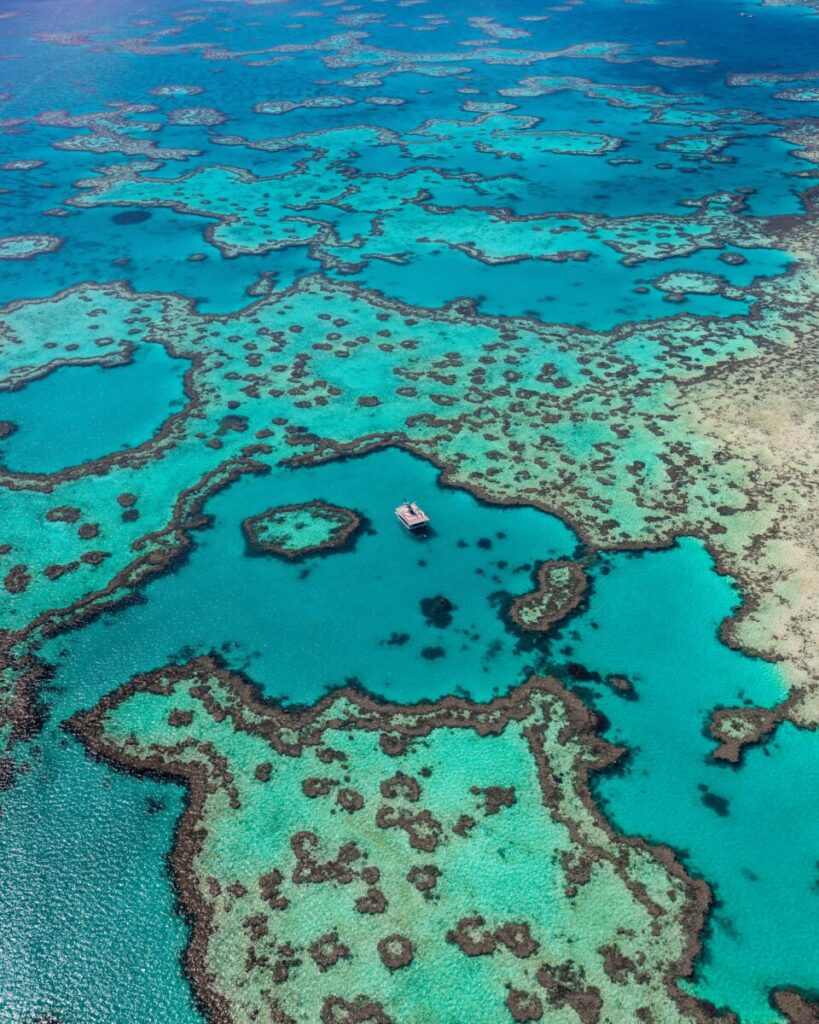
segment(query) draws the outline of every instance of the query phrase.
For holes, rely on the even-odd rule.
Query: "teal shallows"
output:
[[[76,191],[75,182],[134,157],[54,147],[86,129],[44,127],[34,119],[50,107],[83,114],[123,102],[154,103],[161,109],[132,117],[161,123],[153,142],[202,150],[150,173],[172,178],[198,166],[229,162],[264,175],[288,171],[304,149],[272,154],[219,142],[231,132],[254,141],[341,123],[381,125],[405,137],[426,118],[458,118],[467,98],[492,101],[529,74],[578,76],[617,86],[655,85],[678,98],[668,122],[647,122],[651,111],[612,107],[577,92],[519,99],[519,112],[543,118],[547,128],[602,132],[626,139],[617,159],[529,154],[520,162],[446,142],[440,149],[445,169],[518,176],[486,187],[475,201],[536,214],[548,211],[667,216],[680,202],[720,189],[748,188],[751,215],[797,214],[812,165],[787,155],[797,144],[771,136],[771,118],[811,114],[812,105],[775,100],[776,87],[729,88],[726,72],[803,71],[815,66],[819,22],[808,9],[755,5],[751,19],[735,0],[569,5],[523,27],[530,35],[490,46],[548,50],[608,37],[634,47],[625,60],[555,58],[525,66],[486,62],[462,43],[478,33],[467,18],[486,14],[510,25],[533,11],[530,3],[477,0],[467,11],[450,4],[440,30],[422,32],[425,7],[374,5],[386,17],[361,25],[375,54],[354,67],[329,67],[318,49],[278,63],[202,53],[207,43],[235,53],[342,32],[338,7],[291,29],[294,4],[219,4],[180,19],[155,0],[143,3],[138,26],[119,10],[53,3],[10,6],[0,1],[3,76],[0,117],[26,121],[0,134],[0,162],[26,156],[43,167],[2,172],[3,235],[44,231],[67,238],[59,252],[2,266],[1,301],[47,295],[85,280],[129,279],[136,289],[178,291],[207,311],[236,309],[263,271],[288,284],[316,262],[300,248],[224,261],[202,238],[205,220],[155,209],[148,220],[122,225],[108,208],[45,216]],[[217,646],[276,693],[307,700],[346,673],[405,700],[462,685],[482,696],[518,680],[538,658],[537,650],[516,650],[492,594],[524,589],[530,576],[513,568],[573,547],[574,538],[541,516],[486,508],[436,490],[429,466],[380,478],[376,459],[302,476],[279,474],[227,492],[212,504],[217,523],[177,574],[146,589],[147,601],[53,642],[49,653],[67,652],[51,688],[52,723],[26,755],[33,767],[3,799],[0,826],[0,1022],[25,1024],[51,1014],[65,1024],[190,1024],[198,1020],[177,964],[185,937],[162,866],[182,800],[175,787],[128,779],[90,761],[58,725],[76,706],[88,706],[136,669],[153,667],[185,647]],[[606,778],[598,787],[616,824],[680,846],[690,867],[714,882],[720,899],[696,991],[741,1010],[743,1024],[768,1024],[767,984],[819,985],[809,957],[816,948],[816,737],[784,727],[737,771],[709,764],[705,720],[713,706],[750,700],[769,705],[782,696],[774,670],[719,647],[714,630],[735,599],[728,581],[717,578],[699,545],[686,542],[668,552],[610,560],[610,576],[596,573],[589,613],[573,621],[539,668],[575,661],[601,673],[629,671],[640,699],[630,702],[606,690],[592,694],[609,717],[612,734],[633,748],[630,774]],[[399,265],[373,260],[352,279],[430,305],[465,294],[484,308],[601,326],[681,311],[733,314],[745,304],[692,293],[684,306],[669,305],[652,281],[669,269],[719,273],[741,288],[754,276],[781,272],[780,254],[753,249],[745,267],[725,266],[710,252],[623,269],[618,260],[489,268],[447,250]],[[60,468],[146,439],[182,397],[178,369],[168,360],[153,369],[60,371],[3,402],[19,402],[19,431],[2,446],[9,465],[21,469]],[[355,549],[288,569],[244,557],[238,521],[269,506],[271,486],[277,502],[318,496],[363,508],[376,529]],[[725,151],[735,162],[713,163],[656,148],[667,139],[702,130],[686,126],[685,112],[709,120],[730,107],[746,108],[765,119],[761,125],[714,124],[718,134],[740,134]],[[405,492],[428,506],[439,532],[424,548],[401,534],[389,511]],[[326,91],[351,95],[356,105],[273,117],[251,113],[258,100],[303,97]],[[455,52],[440,78],[377,63],[379,47],[406,53]],[[215,106],[231,119],[216,130],[171,126],[167,111],[190,103]],[[401,171],[414,165],[391,147],[367,147],[358,158],[331,153],[361,170]],[[439,592],[458,605],[447,628],[424,625],[419,599]],[[159,42],[189,47],[174,54],[117,49],[117,41],[149,32],[152,18]],[[174,80],[202,86],[201,96],[158,98],[148,90]],[[75,402],[104,371],[106,380],[86,422]],[[90,44],[60,45],[42,37],[58,32],[89,32]],[[369,236],[368,210],[345,214],[346,228]],[[686,68],[646,60],[657,55],[712,59]],[[452,184],[435,198],[463,207],[469,190]],[[399,107],[366,105],[374,92],[406,101]],[[359,72],[386,73],[371,84],[349,83]],[[397,629],[411,636],[404,645],[379,643]],[[447,650],[435,660],[419,657],[424,645]],[[379,236],[369,247],[393,252],[392,238]],[[685,46],[657,49],[662,40],[688,40]],[[147,811],[149,798],[165,801],[165,810]],[[453,227],[467,225],[466,212],[455,210]],[[156,487],[173,488],[167,467]],[[402,234],[400,248],[422,250]]]
[[[704,734],[710,711],[718,705],[769,705],[784,696],[775,667],[739,654],[716,642],[716,628],[738,599],[728,580],[715,574],[710,558],[698,543],[688,538],[672,550],[641,556],[621,554],[606,560],[606,573],[594,572],[594,596],[588,614],[565,629],[554,646],[590,672],[621,672],[632,681],[638,699],[627,701],[607,687],[584,682],[611,723],[609,736],[630,748],[626,771],[601,778],[595,788],[607,814],[621,830],[670,844],[681,851],[686,866],[712,883],[718,901],[694,993],[731,1007],[753,1024],[778,1019],[768,1005],[768,987],[790,984],[814,990],[819,982],[815,952],[819,945],[819,795],[819,742],[816,735],[784,726],[763,746],[750,750],[739,770],[717,763],[709,756],[715,744]]]
[[[361,520],[353,511],[319,502],[309,502],[293,505],[279,506],[243,521],[242,525],[247,544],[261,554],[271,554],[283,557],[297,558],[342,546],[349,542],[362,526]]]
[[[229,312],[243,307],[253,300],[246,290],[264,273],[276,275],[278,287],[286,287],[296,278],[316,268],[304,252],[297,249],[284,250],[276,255],[275,264],[267,257],[247,256],[234,261],[228,270],[225,259],[202,239],[202,223],[195,218],[181,216],[168,209],[154,208],[148,220],[118,227],[111,219],[119,212],[106,208],[87,211],[44,226],[66,239],[59,258],[43,257],[36,261],[6,262],[0,275],[0,304],[17,299],[48,297],[83,280],[108,281],[126,279],[135,291],[158,292],[173,290],[191,300],[203,312]],[[155,258],[158,252],[163,254],[160,262]]]
[[[178,914],[164,864],[183,803],[183,791],[172,784],[133,779],[88,759],[76,742],[67,739],[57,724],[50,724],[40,739],[41,753],[28,752],[31,768],[3,798],[3,826],[0,830],[0,915],[5,923],[0,933],[0,1023],[13,1024],[55,1019],[64,1024],[202,1024],[179,961],[187,938],[187,927]]]
[[[247,669],[269,696],[309,702],[348,676],[401,701],[416,701],[463,685],[479,700],[522,679],[531,667],[572,679],[566,664],[577,663],[590,672],[628,674],[639,698],[629,702],[603,685],[574,682],[607,715],[610,737],[632,749],[629,774],[606,777],[597,788],[617,826],[679,847],[689,869],[715,883],[720,901],[696,993],[744,1008],[743,1024],[766,1024],[777,1019],[767,1007],[765,985],[795,979],[807,987],[818,982],[808,954],[819,938],[808,884],[816,857],[811,830],[803,827],[797,842],[785,824],[796,802],[809,810],[819,749],[815,736],[784,728],[738,772],[708,763],[712,743],[702,733],[708,711],[719,704],[774,704],[783,694],[775,668],[720,645],[715,629],[738,599],[729,579],[718,575],[699,541],[685,540],[665,551],[607,557],[594,571],[589,610],[573,620],[545,651],[519,648],[499,615],[500,591],[525,592],[531,575],[517,566],[573,551],[574,536],[557,521],[531,510],[485,507],[464,492],[437,488],[434,468],[397,450],[239,482],[209,503],[214,526],[197,537],[197,547],[178,571],[144,588],[146,600],[51,642],[48,653],[59,665],[51,694],[54,722],[90,705],[131,675],[215,646],[231,666]],[[292,565],[276,558],[246,557],[239,521],[273,503],[291,503],[318,495],[338,504],[359,507],[375,532],[361,535],[355,548]],[[58,823],[75,851],[95,841],[115,844],[116,858],[130,856],[155,872],[156,847],[134,850],[132,832],[112,828],[107,813]],[[139,927],[139,896],[126,914],[118,902],[105,899],[79,930],[65,921],[51,924],[64,943],[93,947],[95,930],[117,917],[124,931]],[[438,532],[426,541],[410,538],[393,518],[392,507],[407,493],[431,514]],[[91,778],[73,740],[60,752],[61,784],[81,793]],[[10,896],[0,934],[13,941],[19,921],[38,919],[25,906],[32,892],[24,886]],[[456,604],[449,627],[425,626],[419,599],[441,593]],[[113,800],[155,794],[112,772],[96,769]],[[47,851],[58,842],[54,820],[43,814],[38,827],[24,826],[31,847]],[[770,852],[770,834],[760,826],[760,808],[768,806],[789,849]],[[24,834],[13,826],[27,806],[13,794],[7,805],[8,835]],[[764,906],[779,922],[775,932],[754,927],[755,906]],[[710,793],[729,799],[730,813],[723,818],[701,800]],[[177,954],[182,937],[164,930],[152,940]],[[149,819],[170,843],[170,812]],[[446,655],[431,661],[419,656],[422,646],[444,646]],[[395,629],[411,634],[406,644],[384,644]],[[105,962],[93,957],[87,965],[89,986]],[[51,729],[44,738],[48,759],[61,734]],[[783,777],[788,777],[794,802],[778,796]],[[30,944],[43,942],[41,921]]]
[[[9,421],[17,428],[0,446],[0,461],[8,470],[27,473],[52,473],[127,448],[134,447],[149,439],[169,415],[185,403],[183,380],[189,360],[172,358],[162,345],[136,345],[131,363],[107,368],[100,366],[62,367],[16,391],[0,393],[0,420]]]
[[[509,721],[500,735],[478,735],[469,728],[435,729],[400,756],[401,774],[395,776],[396,760],[370,729],[354,727],[375,719],[344,696],[320,711],[311,731],[345,755],[342,773],[320,760],[313,749],[291,754],[293,733],[248,708],[215,721],[182,681],[170,694],[140,691],[104,715],[103,730],[114,760],[126,748],[131,758],[167,756],[193,767],[207,750],[229,772],[239,796],[228,803],[218,791],[204,798],[202,846],[196,857],[196,877],[212,890],[244,886],[238,900],[214,900],[214,928],[205,965],[232,1010],[224,1020],[263,1021],[270,996],[265,975],[245,970],[248,921],[270,921],[277,933],[254,952],[261,958],[284,935],[302,964],[276,984],[281,1007],[303,1024],[319,1021],[325,996],[341,991],[377,994],[385,1009],[379,1020],[499,1024],[507,988],[542,992],[537,974],[544,954],[600,991],[600,1021],[637,1020],[636,1008],[650,1003],[664,1024],[691,1024],[674,1004],[665,985],[666,971],[686,945],[686,886],[643,850],[630,850],[604,829],[572,787],[580,753],[566,704],[534,691],[516,705],[525,718]],[[536,955],[511,957],[473,956],[467,960],[448,934],[452,922],[475,915],[489,922],[514,921],[540,945]],[[293,855],[305,833],[315,837],[316,853],[341,849],[379,869],[378,890],[349,875],[340,886],[307,885]],[[412,946],[412,960],[396,976],[372,954],[378,934],[403,934]],[[624,956],[639,957],[650,979],[612,979],[598,950],[614,942]],[[309,953],[317,937],[333,932],[350,952],[327,973],[314,968]],[[231,690],[212,677],[202,659],[182,669],[183,676],[209,685],[208,707],[218,707]],[[566,872],[590,846],[596,861],[580,894],[566,889]],[[424,852],[385,825],[393,812],[425,829]],[[383,723],[411,735],[438,714],[422,707]],[[333,789],[342,779],[348,788],[335,791],[342,802],[360,805],[353,813],[342,812],[331,791],[320,797],[308,782],[317,772]],[[275,916],[269,918],[265,879],[273,863],[281,874]],[[411,884],[421,858],[428,881],[436,880],[432,900]],[[380,903],[378,915],[358,913],[355,898],[362,890]],[[542,748],[548,757],[549,770],[541,777],[531,755]],[[395,788],[408,793],[405,804],[383,804]],[[498,794],[505,794],[503,809],[490,804]],[[474,821],[467,843],[458,832]],[[264,782],[253,769],[266,763]],[[491,788],[512,781],[515,791]],[[600,914],[600,906],[616,908],[615,914]],[[558,812],[551,820],[543,804]]]
[[[242,480],[208,504],[214,527],[199,536],[189,562],[146,589],[147,600],[51,641],[48,653],[60,666],[47,694],[52,718],[40,740],[42,755],[29,751],[34,769],[3,799],[5,828],[0,831],[0,864],[7,865],[14,886],[0,886],[0,961],[16,965],[3,981],[0,1024],[17,1024],[51,1012],[65,1024],[142,1024],[190,1024],[197,1019],[178,965],[187,932],[171,913],[172,891],[163,867],[182,800],[174,786],[138,781],[91,762],[58,725],[78,708],[89,707],[132,674],[165,663],[186,645],[217,646],[230,664],[248,669],[270,695],[312,702],[325,687],[355,673],[393,698],[409,701],[438,696],[461,683],[483,697],[525,677],[524,665],[490,595],[503,587],[526,591],[535,559],[571,554],[577,539],[561,522],[530,509],[499,509],[480,504],[465,492],[438,488],[432,466],[393,449],[380,454],[296,472],[281,470],[263,478]],[[307,500],[317,495],[364,512],[375,532],[358,537],[355,549],[291,564],[274,557],[247,557],[240,519],[273,505]],[[431,514],[438,533],[426,541],[407,535],[392,510],[407,495]],[[419,599],[448,594],[456,605],[450,626],[438,630],[425,626]],[[419,656],[420,648],[441,643],[449,654],[432,662]],[[393,630],[412,632],[407,644],[383,644]],[[148,813],[151,800],[165,802],[165,810]],[[156,1018],[156,992],[162,992],[162,1018]]]

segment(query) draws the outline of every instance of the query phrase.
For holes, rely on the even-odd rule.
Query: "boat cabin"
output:
[[[425,528],[430,522],[429,518],[417,504],[408,501],[394,509],[395,513],[400,522],[409,530],[414,532]]]

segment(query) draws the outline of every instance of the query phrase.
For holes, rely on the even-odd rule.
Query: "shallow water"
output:
[[[27,835],[27,883],[5,897],[6,949],[22,945],[34,960],[50,943],[87,958],[84,980],[70,999],[54,981],[42,980],[39,999],[66,1021],[81,1020],[98,992],[113,1006],[125,1006],[123,986],[134,1006],[149,998],[154,959],[164,947],[172,964],[183,943],[184,929],[163,917],[148,949],[126,955],[141,968],[112,985],[105,948],[96,948],[96,936],[118,920],[117,941],[134,942],[145,916],[170,906],[171,893],[157,856],[168,847],[179,795],[174,787],[132,780],[86,760],[75,741],[62,736],[56,723],[139,672],[216,648],[230,667],[245,670],[269,697],[305,704],[350,679],[392,700],[414,702],[461,690],[482,701],[537,672],[554,671],[606,713],[609,738],[630,748],[626,771],[601,778],[596,788],[608,815],[622,829],[677,847],[688,869],[713,883],[719,903],[694,992],[718,1003],[741,1007],[748,1020],[771,1020],[766,989],[786,978],[809,988],[816,972],[811,951],[819,939],[814,860],[817,834],[787,824],[815,807],[819,752],[812,736],[784,726],[738,770],[713,763],[703,730],[709,710],[726,703],[774,704],[783,695],[775,668],[725,648],[715,634],[721,619],[737,605],[731,581],[716,574],[700,543],[689,539],[666,551],[608,556],[593,567],[589,607],[549,642],[527,643],[502,616],[510,595],[527,592],[538,560],[574,554],[577,540],[557,519],[532,510],[488,507],[461,491],[438,487],[434,468],[400,451],[391,450],[309,470],[282,470],[237,482],[206,507],[214,519],[183,566],[143,588],[144,600],[49,643],[46,654],[58,667],[47,693],[52,719],[31,774],[4,799],[10,857],[22,856],[13,836]],[[370,525],[352,548],[295,561],[247,554],[240,519],[269,507],[316,498],[360,508]],[[409,536],[393,518],[392,501],[408,489],[434,518],[435,530],[427,539]],[[419,601],[440,593],[453,602],[452,624],[439,629],[425,623]],[[636,701],[593,681],[594,675],[625,674],[636,690]],[[190,1019],[184,986],[169,983],[175,1021]],[[89,876],[81,866],[97,842],[107,853]],[[704,788],[729,802],[725,817],[703,801]],[[58,876],[35,871],[59,847]],[[37,906],[54,885],[56,911],[43,917]],[[22,973],[10,985],[21,1002],[31,978]],[[759,906],[777,923],[771,930],[756,927]],[[432,661],[419,656],[425,646],[446,652]],[[83,801],[88,813],[72,819],[74,801]],[[409,640],[389,644],[391,635],[407,631]],[[94,912],[77,916],[74,901]],[[788,800],[778,795],[788,778]],[[762,812],[771,827],[759,828]]]
[[[710,881],[718,900],[697,981],[692,990],[720,1005],[728,1004],[750,1020],[766,1020],[769,990],[783,977],[808,991],[815,986],[819,895],[815,854],[819,846],[819,748],[811,734],[785,725],[761,746],[748,751],[740,768],[717,763],[709,756],[715,744],[705,733],[710,710],[721,705],[770,705],[780,692],[776,669],[732,651],[717,642],[714,629],[736,599],[725,579],[715,575],[709,557],[697,543],[687,539],[674,550],[657,554],[613,556],[609,575],[595,574],[595,591],[588,615],[570,624],[553,643],[559,650],[564,641],[589,672],[621,671],[633,684],[637,699],[629,701],[592,682],[586,684],[611,724],[607,735],[630,749],[625,771],[600,778],[595,789],[607,812],[624,832],[668,843],[681,852],[687,868]]]
[[[121,449],[131,449],[150,439],[172,412],[177,411],[186,402],[182,381],[190,362],[170,357],[161,345],[141,345],[136,347],[131,362],[120,366],[63,366],[17,391],[0,393],[0,419],[14,424],[15,430],[0,446],[0,460],[5,468],[18,473],[52,473],[93,460]]]
[[[533,22],[531,3],[478,0],[467,9],[384,3],[352,10],[311,4],[223,3],[177,12],[154,0],[131,9],[43,2],[19,6],[0,0],[0,163],[26,159],[43,165],[0,170],[3,237],[38,232],[64,239],[58,251],[29,260],[0,260],[0,303],[47,297],[82,282],[127,281],[136,292],[175,292],[204,314],[237,313],[258,296],[317,271],[429,310],[465,296],[484,314],[527,317],[602,331],[683,312],[705,317],[748,316],[758,285],[795,267],[787,251],[733,243],[684,255],[656,252],[631,267],[608,242],[636,229],[618,218],[647,217],[654,242],[709,193],[743,191],[743,220],[802,213],[801,193],[815,183],[815,166],[793,155],[798,145],[772,135],[773,120],[816,115],[817,102],[789,103],[764,74],[815,69],[819,21],[809,10],[730,1],[560,5]],[[431,700],[456,691],[484,702],[536,673],[553,672],[605,715],[605,736],[629,750],[622,767],[596,780],[595,795],[617,829],[673,846],[689,872],[707,879],[717,899],[690,991],[738,1013],[743,1024],[779,1023],[768,990],[788,986],[819,992],[819,738],[784,724],[734,768],[714,762],[706,725],[713,708],[743,704],[771,707],[786,696],[777,668],[722,646],[716,631],[741,598],[699,541],[684,537],[669,550],[596,556],[587,607],[546,639],[515,632],[506,613],[512,598],[529,590],[539,561],[587,555],[574,532],[558,519],[530,508],[494,507],[440,484],[433,466],[394,449],[315,468],[241,479],[208,501],[209,523],[182,564],[140,589],[140,600],[48,642],[40,653],[56,670],[42,690],[49,714],[42,734],[16,749],[25,770],[0,800],[0,1024],[27,1024],[51,1016],[66,1024],[192,1024],[203,1020],[179,963],[189,932],[176,904],[166,864],[185,794],[175,785],[130,777],[92,760],[61,724],[137,673],[213,650],[273,699],[304,705],[348,681],[396,702]],[[162,345],[139,343],[128,366],[60,368],[16,392],[0,391],[0,418],[17,427],[0,445],[0,463],[13,473],[52,473],[146,443],[184,403],[185,360],[170,358]],[[349,548],[294,562],[248,553],[240,521],[270,507],[319,498],[355,509],[367,525]],[[221,165],[262,177],[291,174],[305,161],[284,199],[306,205],[256,215],[248,199],[245,254],[225,255],[208,230],[233,191],[208,193],[196,212],[158,205],[194,195],[187,181],[153,185]],[[558,244],[589,251],[588,260],[491,262],[451,246],[466,241],[499,259],[525,245],[522,225],[496,230],[500,208],[520,217],[568,214],[589,222]],[[547,151],[536,130],[610,135],[621,146],[597,157]],[[138,180],[125,205],[82,205],[109,169]],[[425,539],[403,533],[391,509],[408,495],[432,514],[434,529]],[[470,103],[506,104],[541,123],[483,130]],[[253,111],[256,103],[324,97],[329,93],[352,101],[342,107],[303,106],[278,115]],[[119,109],[111,136],[151,141],[164,152],[91,147]],[[210,125],[174,124],[173,111],[202,104],[226,119]],[[491,38],[469,19],[484,16],[530,33],[517,39]],[[328,35],[367,31],[368,51],[334,49]],[[94,127],[55,124],[54,111],[103,116]],[[440,596],[454,607],[436,624],[423,611]],[[263,248],[287,217],[292,233],[281,248]],[[624,674],[635,687],[630,700],[604,681]],[[562,83],[553,94],[521,85],[538,76]],[[172,82],[197,86],[196,94],[150,92]],[[745,87],[729,86],[732,71],[764,76]],[[691,285],[691,273],[719,276],[719,288]],[[359,379],[368,392],[381,386],[380,367]],[[297,41],[305,49],[267,54],[254,51]],[[689,284],[669,300],[668,273]],[[582,441],[585,424],[556,424]],[[661,63],[668,56],[702,58],[709,63]],[[156,490],[176,491],[171,469]],[[628,47],[607,57],[603,40]],[[350,181],[361,190],[335,202]]]

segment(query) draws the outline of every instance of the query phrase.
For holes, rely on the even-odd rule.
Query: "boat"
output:
[[[415,502],[405,501],[403,504],[395,508],[395,513],[400,522],[411,532],[416,532],[424,529],[429,525],[430,519]]]

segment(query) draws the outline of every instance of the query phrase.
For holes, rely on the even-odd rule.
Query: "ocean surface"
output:
[[[733,244],[631,263],[610,242],[636,233],[663,242],[694,200],[743,189],[743,219],[796,215],[817,171],[771,130],[785,119],[819,117],[819,96],[796,104],[764,76],[803,73],[787,86],[806,86],[819,71],[819,17],[807,6],[766,6],[741,0],[570,3],[549,7],[520,2],[326,4],[222,0],[187,5],[0,1],[0,236],[57,235],[61,247],[29,259],[0,259],[0,303],[45,299],[81,283],[125,281],[135,292],[175,293],[200,314],[238,314],[261,296],[318,272],[427,311],[467,297],[479,313],[601,331],[678,314],[719,318],[749,316],[758,282],[786,274],[793,261],[786,251]],[[594,551],[570,522],[532,507],[492,504],[443,481],[437,466],[395,446],[322,464],[241,477],[208,498],[184,558],[136,589],[136,599],[42,642],[36,656],[53,669],[41,687],[43,729],[13,750],[20,771],[0,802],[0,1024],[191,1024],[204,1020],[181,964],[189,930],[167,867],[185,791],[172,783],[130,776],[91,758],[63,723],[138,673],[214,651],[273,700],[305,706],[347,682],[394,703],[417,703],[456,694],[485,702],[537,674],[554,674],[600,713],[604,737],[628,750],[622,763],[592,783],[597,803],[619,832],[670,846],[689,873],[710,883],[715,899],[688,992],[737,1013],[741,1024],[782,1022],[769,997],[774,988],[819,993],[819,734],[784,723],[733,766],[715,761],[707,721],[718,707],[773,707],[788,695],[778,665],[725,646],[718,630],[744,599],[698,537],[683,536],[661,549]],[[145,444],[185,405],[188,360],[136,339],[131,361],[61,366],[0,394],[0,420],[15,425],[0,441],[3,472],[49,477]],[[357,174],[386,174],[368,194],[336,204],[338,180],[327,171],[327,205],[315,194],[304,217],[334,235],[321,252],[308,243],[265,248],[252,224],[219,247],[210,208],[225,197],[170,180],[226,166],[260,177],[286,174],[297,160],[348,160],[353,150]],[[240,523],[270,508],[318,499],[358,511],[365,527],[345,548],[291,562],[250,552]],[[581,609],[546,635],[518,631],[508,613],[513,599],[533,589],[537,566],[555,558],[582,562],[591,584]],[[566,245],[585,254],[558,260],[528,257],[522,233],[498,243],[473,220],[480,207],[581,218]],[[414,228],[411,189],[390,195],[401,172],[414,175],[447,228]],[[431,514],[434,528],[421,538],[402,532],[391,509],[408,495]],[[321,40],[343,32],[367,32],[366,49],[351,59]],[[444,597],[452,606],[444,623],[424,614],[425,601]],[[468,125],[484,114],[497,119],[494,135],[476,137]],[[95,188],[120,171],[123,200]],[[315,132],[328,132],[320,158],[303,140]],[[382,205],[391,211],[381,235],[368,232]],[[555,92],[521,80],[536,76],[560,79]],[[603,153],[589,153],[601,134],[618,141]],[[634,692],[618,692],[610,677],[628,678]],[[759,78],[739,88],[727,79],[738,73]]]

